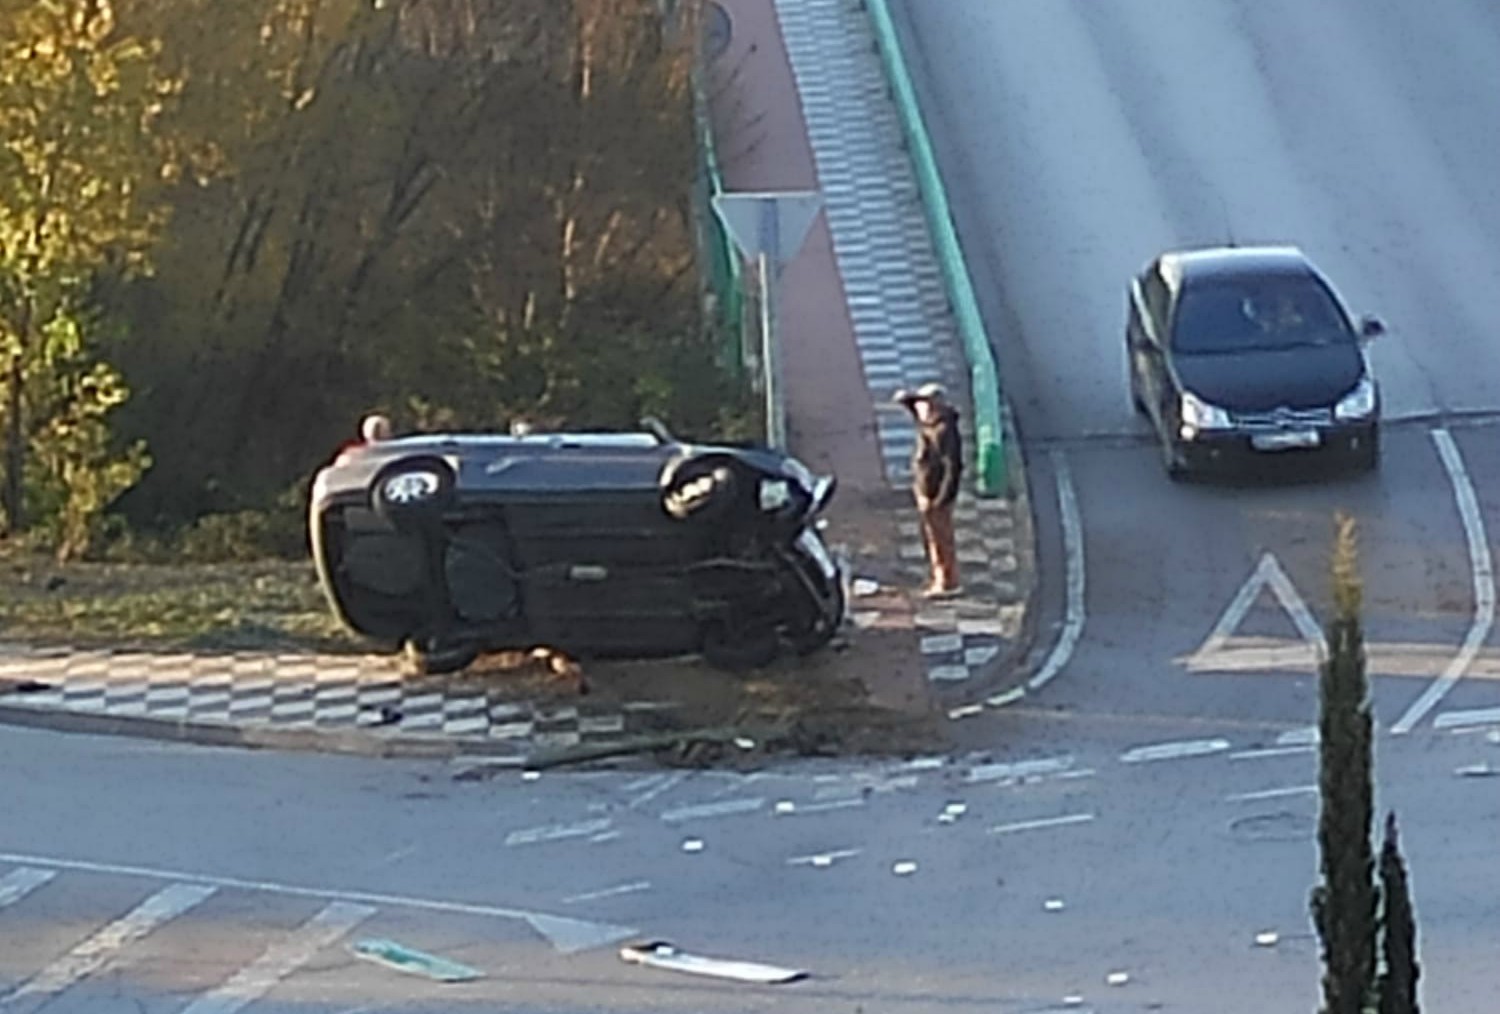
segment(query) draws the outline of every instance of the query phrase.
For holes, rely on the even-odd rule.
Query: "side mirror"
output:
[[[1365,339],[1372,339],[1385,333],[1385,325],[1377,318],[1366,314],[1359,321],[1359,335]]]

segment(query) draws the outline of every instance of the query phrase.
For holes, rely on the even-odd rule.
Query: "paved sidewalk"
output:
[[[889,398],[897,390],[937,378],[961,406],[968,448],[974,447],[967,369],[900,127],[864,8],[851,0],[718,0],[731,22],[730,46],[720,59],[715,111],[728,190],[821,189],[826,209],[782,283],[779,310],[793,451],[812,463],[840,474],[840,520],[857,518],[874,543],[855,556],[864,573],[900,590],[912,617],[928,681],[961,694],[993,687],[991,678],[1022,638],[1031,570],[1029,514],[1022,489],[1005,499],[981,500],[963,493],[956,514],[965,596],[931,606],[909,595],[926,577],[923,545],[906,489],[915,434],[912,422]],[[888,616],[855,603],[857,625],[888,623]]]

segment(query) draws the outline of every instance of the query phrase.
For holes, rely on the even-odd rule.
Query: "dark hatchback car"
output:
[[[482,651],[546,647],[578,657],[649,657],[701,652],[712,664],[737,670],[767,664],[785,647],[809,653],[829,641],[845,618],[844,575],[821,539],[816,521],[834,493],[834,479],[816,476],[793,458],[764,448],[686,445],[662,431],[624,434],[452,435],[414,436],[352,447],[318,473],[310,501],[310,534],[320,581],[335,613],[353,631],[393,648],[404,645],[422,672],[462,669]]]
[[[1164,253],[1148,265],[1130,284],[1126,341],[1130,390],[1134,407],[1153,423],[1167,473],[1175,479],[1203,466],[1319,451],[1340,453],[1360,469],[1375,470],[1379,460],[1379,395],[1363,346],[1384,328],[1375,318],[1361,318],[1357,328],[1331,285],[1299,249],[1287,246],[1215,248]]]

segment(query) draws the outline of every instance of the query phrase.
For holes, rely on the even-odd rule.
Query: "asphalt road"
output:
[[[1500,89],[1500,8],[1486,0],[1368,0],[1199,2],[1195,0],[950,0],[900,5],[901,19],[961,234],[1025,443],[1042,534],[1049,633],[1075,628],[1077,650],[1053,658],[1039,701],[1075,712],[1297,724],[1314,719],[1313,659],[1298,647],[1326,600],[1334,512],[1347,510],[1360,524],[1376,706],[1383,727],[1412,731],[1450,712],[1500,705],[1493,626],[1494,586],[1487,549],[1500,503],[1500,383],[1500,175]],[[1391,330],[1371,347],[1389,422],[1382,470],[1375,478],[1340,476],[1321,466],[1279,470],[1251,484],[1171,485],[1126,395],[1123,335],[1127,281],[1161,249],[1231,240],[1298,243],[1330,274],[1355,313],[1377,313]],[[1287,577],[1289,610],[1267,590],[1231,611],[1246,581],[1277,571]],[[1065,607],[1070,559],[1078,576],[1072,610]]]
[[[1006,757],[793,767],[751,774],[640,770],[455,779],[463,765],[251,753],[0,729],[0,813],[0,1010],[73,1014],[424,1014],[428,1012],[878,1012],[1202,1011],[1244,1014],[1312,1008],[1319,969],[1305,901],[1316,876],[1314,753],[1270,735],[1184,722],[1147,731],[1093,719],[1019,721]],[[1500,778],[1457,774],[1462,769],[1500,770],[1500,736],[1478,731],[1385,738],[1380,745],[1381,803],[1401,812],[1422,935],[1426,1008],[1459,1014],[1490,1010],[1496,982],[1493,844],[1500,829]],[[762,986],[640,967],[621,960],[619,944],[654,939],[709,956],[760,961],[810,974],[792,985]],[[471,967],[481,978],[449,984],[357,959],[350,950],[381,939]]]

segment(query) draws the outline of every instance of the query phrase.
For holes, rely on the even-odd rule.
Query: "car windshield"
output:
[[[1173,350],[1189,353],[1227,353],[1256,350],[1277,350],[1309,345],[1322,345],[1353,341],[1347,319],[1324,285],[1312,276],[1293,276],[1214,279],[1187,284],[1179,298],[1173,329]]]

